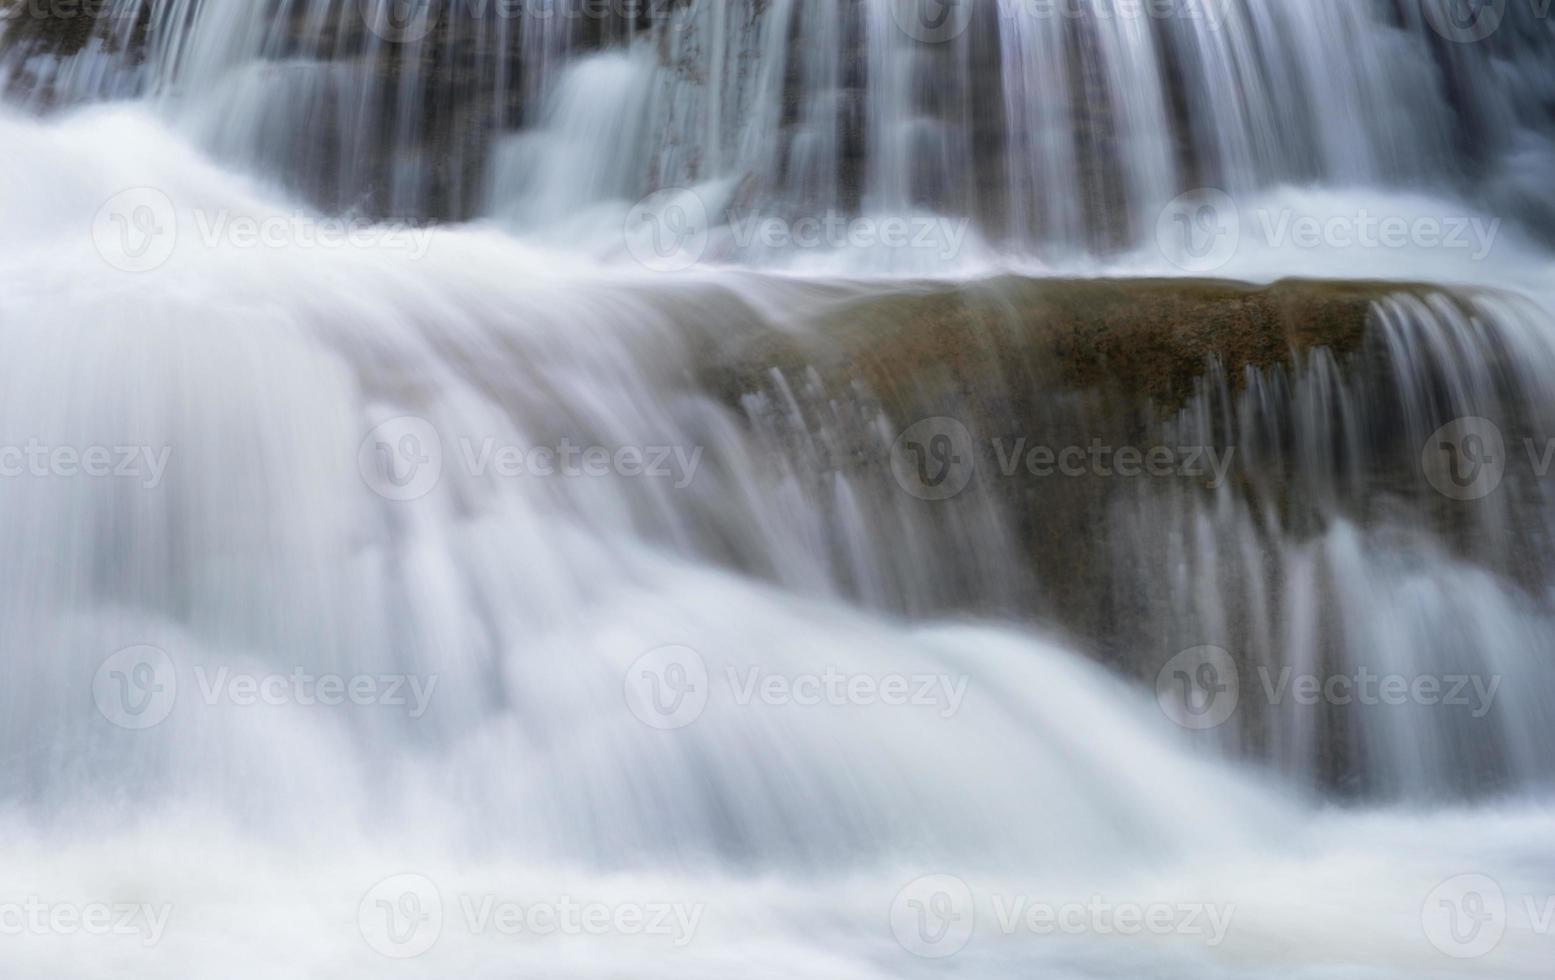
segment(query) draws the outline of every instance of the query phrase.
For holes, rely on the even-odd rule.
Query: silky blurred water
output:
[[[1550,75],[1541,23],[1516,19],[1491,44],[1450,46],[1428,14],[1335,3],[1221,5],[1216,19],[1132,20],[1102,0],[1065,19],[977,6],[963,32],[936,42],[893,4],[772,0],[574,30],[534,14],[364,31],[356,4],[149,3],[145,58],[117,55],[143,4],[116,0],[96,39],[67,59],[0,60],[13,107],[1,110],[0,454],[0,603],[9,682],[0,695],[1,961],[12,976],[570,976],[1539,977],[1553,959],[1549,740],[1555,731],[1549,502],[1534,458],[1477,501],[1450,500],[1420,472],[1420,453],[1452,419],[1496,420],[1510,451],[1549,432],[1551,260],[1529,182],[1476,182],[1475,173],[1539,170],[1548,139],[1531,120]],[[1196,395],[1155,419],[1161,444],[1232,447],[1252,468],[1213,490],[1152,482],[1095,498],[1102,520],[1051,537],[1106,560],[1104,587],[1080,591],[1034,573],[1018,511],[983,483],[936,505],[892,471],[904,396],[778,364],[732,393],[717,366],[781,337],[820,355],[833,317],[871,302],[971,286],[1010,300],[1005,274],[1219,275],[1263,282],[1290,275],[1386,280],[1363,351],[1294,356],[1289,367],[1232,379],[1209,363]],[[1326,714],[1287,699],[1202,732],[1174,723],[1156,685],[1174,654],[1231,645],[1252,688],[1280,672],[1478,679],[1485,712],[1416,703]],[[952,253],[849,239],[819,248],[741,241],[740,219],[831,213],[937,234]],[[1213,264],[1165,248],[1157,223],[1199,182],[1229,192],[1237,245]],[[1485,242],[1365,247],[1270,232],[1285,217],[1351,228],[1362,214],[1485,229]],[[684,930],[499,928],[484,901],[529,909],[589,901],[634,914],[665,907]],[[669,252],[641,248],[639,200],[665,188],[701,220]],[[124,906],[127,931],[26,917],[27,903]],[[1107,414],[989,379],[987,400],[1023,396],[1089,433]],[[1105,619],[1126,642],[1103,657],[1069,624]],[[1118,911],[1161,910],[1167,929],[1118,929]],[[1104,137],[1074,107],[1101,92],[1110,104]],[[458,117],[479,140],[455,147],[426,127]],[[97,104],[40,111],[42,92]],[[1482,136],[1474,154],[1457,145],[1470,117]],[[1069,514],[1036,490],[1029,513]],[[1068,925],[1023,917],[1035,903]]]

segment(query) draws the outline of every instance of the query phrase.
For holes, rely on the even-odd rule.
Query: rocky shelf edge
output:
[[[966,284],[903,284],[873,296],[846,296],[820,318],[709,343],[703,382],[764,431],[787,441],[774,454],[820,461],[810,492],[822,505],[835,492],[827,474],[844,470],[878,494],[876,509],[920,508],[933,515],[924,556],[969,586],[944,607],[911,613],[1013,615],[1066,633],[1078,646],[1149,685],[1172,653],[1208,644],[1235,651],[1249,684],[1258,665],[1279,665],[1256,638],[1280,635],[1282,612],[1266,600],[1281,588],[1277,548],[1324,535],[1336,520],[1383,528],[1407,511],[1445,547],[1515,580],[1518,572],[1474,551],[1493,520],[1524,521],[1514,500],[1501,512],[1446,500],[1429,487],[1398,401],[1397,374],[1380,339],[1376,304],[1406,296],[1469,310],[1472,297],[1421,284],[1287,280],[1265,286],[1206,280],[1040,280],[1007,277]],[[1182,446],[1202,440],[1236,451],[1236,464],[1216,488],[1197,478],[1124,479],[1093,473],[1061,478],[1008,469],[989,446],[1023,439],[1046,446]],[[922,420],[943,417],[962,422],[974,438],[975,476],[952,500],[918,500],[894,479],[892,438]],[[1276,401],[1259,423],[1276,422],[1273,451],[1244,452],[1238,412],[1250,377],[1312,378],[1315,364],[1321,377],[1301,407]],[[1341,709],[1324,721],[1322,780],[1337,789],[1364,791],[1364,775]],[[1007,545],[1027,571],[1000,596],[976,575],[976,550]],[[1200,617],[1178,615],[1195,590],[1218,596],[1222,614]],[[989,507],[1002,514],[1003,542],[966,536]],[[1257,691],[1246,690],[1244,747],[1258,755]],[[1344,472],[1300,455],[1321,430]],[[1245,553],[1246,536],[1221,537],[1227,520],[1243,521],[1262,544]],[[1338,622],[1319,623],[1325,649],[1341,650]],[[1360,420],[1354,433],[1324,427],[1351,408]],[[1346,462],[1335,440],[1357,436],[1364,450]]]
[[[948,393],[1018,397],[1017,385],[1104,391],[1165,409],[1178,408],[1193,392],[1213,360],[1235,379],[1248,367],[1267,370],[1321,347],[1342,355],[1361,349],[1374,302],[1401,293],[1435,291],[1424,285],[1361,281],[1287,280],[1264,286],[1224,280],[1162,279],[1037,279],[1008,276],[955,285],[916,283],[842,304],[807,333],[767,333],[735,350],[723,350],[710,378],[731,398],[763,385],[769,371],[811,367],[829,382],[862,381],[886,402],[905,408],[918,399]]]

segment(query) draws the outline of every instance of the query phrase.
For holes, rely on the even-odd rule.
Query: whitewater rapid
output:
[[[615,249],[557,248],[487,223],[429,229],[365,225],[370,247],[256,247],[198,232],[216,214],[282,219],[294,237],[323,218],[258,181],[231,174],[143,109],[114,106],[47,121],[0,115],[8,181],[0,195],[0,443],[169,449],[164,470],[138,469],[139,480],[0,481],[0,602],[10,666],[0,719],[5,867],[0,904],[112,902],[134,913],[127,934],[28,929],[2,939],[7,973],[28,977],[514,976],[937,976],[1394,978],[1544,975],[1552,958],[1543,910],[1555,879],[1549,802],[1535,790],[1477,803],[1338,808],[1257,768],[1227,762],[1171,723],[1147,690],[1080,657],[1062,639],[1007,625],[903,618],[856,603],[842,587],[805,493],[772,477],[770,454],[697,378],[697,351],[772,329],[801,333],[844,301],[897,289],[901,276],[839,264],[824,277],[703,266],[666,276]],[[1508,289],[1548,281],[1549,257],[1511,239],[1504,262],[1466,263],[1414,254],[1351,258],[1250,250],[1223,274],[1263,278],[1292,273],[1461,280]],[[700,448],[666,478],[505,479],[467,464],[464,445],[552,445],[567,438],[604,446]],[[679,910],[686,934],[505,933],[472,913],[486,900],[527,908],[576,902]],[[241,704],[219,678],[296,674],[416,677],[424,704]],[[832,672],[933,680],[923,704],[740,703],[739,685],[752,669],[788,677]],[[1020,903],[1197,906],[1196,918],[1225,917],[1225,932],[1113,935],[1080,912],[1083,928],[1055,935],[1010,920]],[[1487,959],[1455,960],[1433,903],[1465,875],[1488,876],[1509,902],[1505,936]],[[149,647],[179,695],[151,728],[115,725],[100,696],[110,654]],[[180,233],[157,268],[128,273],[104,204],[137,187],[165,195]],[[645,725],[628,681],[646,656],[706,669],[707,703],[682,728]],[[971,928],[954,959],[936,959],[909,931],[924,877],[966,889]],[[902,509],[895,534],[856,536],[858,568],[923,565],[914,589],[936,590],[934,540]],[[361,453],[431,431],[443,442],[444,466],[432,486],[377,482]],[[391,943],[373,918],[411,893],[440,914]],[[1160,253],[1093,271],[1170,272]],[[971,263],[953,276],[973,279],[1009,265]]]

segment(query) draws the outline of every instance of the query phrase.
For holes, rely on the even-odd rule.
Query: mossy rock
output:
[[[1004,277],[963,284],[913,283],[889,287],[882,294],[839,304],[809,332],[761,334],[735,351],[720,352],[719,385],[732,397],[760,386],[767,371],[809,367],[831,380],[859,380],[888,403],[911,400],[911,392],[947,387],[972,398],[1011,384],[1104,391],[1169,410],[1187,400],[1213,360],[1238,379],[1246,368],[1267,369],[1321,347],[1343,355],[1362,346],[1373,302],[1398,293],[1427,289],[1413,284],[1287,280],[1264,286],[1229,281],[1172,279],[1042,279]]]

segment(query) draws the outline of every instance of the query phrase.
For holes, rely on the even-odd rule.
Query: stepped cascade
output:
[[[0,971],[19,977],[557,976],[1362,978],[1547,977],[1555,948],[1555,190],[1555,17],[1531,0],[0,0],[0,528],[0,607],[8,682],[0,693]]]

